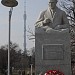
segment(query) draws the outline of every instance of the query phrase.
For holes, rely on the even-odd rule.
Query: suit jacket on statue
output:
[[[52,18],[52,14],[50,10],[49,9],[49,8],[41,13],[36,23],[36,27],[41,27],[42,23],[46,17],[47,18],[51,20],[49,21],[51,21],[49,26],[54,29],[57,25],[64,25],[65,28],[69,28],[69,23],[65,12],[56,7],[56,9],[55,9],[53,17]]]

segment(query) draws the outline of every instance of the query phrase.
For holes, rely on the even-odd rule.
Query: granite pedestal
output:
[[[61,31],[55,31],[48,33],[47,32],[41,33],[35,33],[35,73],[36,75],[42,72],[44,73],[49,70],[58,70],[63,73],[65,74],[63,75],[71,75],[71,57],[70,42],[70,35],[68,30],[65,30]]]

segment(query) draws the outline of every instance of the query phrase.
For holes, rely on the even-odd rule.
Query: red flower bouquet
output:
[[[46,72],[45,75],[65,75],[61,72],[56,70],[50,70]]]

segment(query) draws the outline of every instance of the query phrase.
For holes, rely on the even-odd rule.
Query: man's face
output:
[[[49,2],[49,6],[52,10],[53,9],[56,7],[56,3],[58,2]]]

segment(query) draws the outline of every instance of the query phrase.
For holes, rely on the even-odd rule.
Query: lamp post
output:
[[[10,36],[11,32],[10,34],[11,28],[11,17],[13,9],[13,7],[17,6],[18,4],[19,3],[15,0],[2,0],[1,2],[4,6],[9,7],[10,7],[9,16],[9,32],[8,45],[8,75],[10,75]]]

